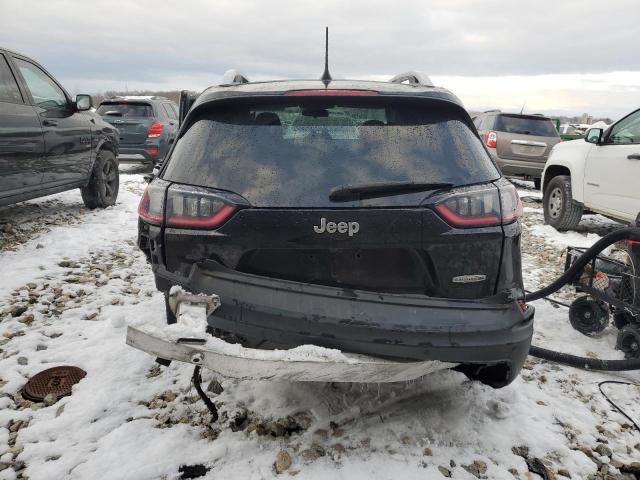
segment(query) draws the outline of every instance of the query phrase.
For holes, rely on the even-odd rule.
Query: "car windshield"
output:
[[[551,120],[545,117],[509,115],[499,115],[496,119],[494,130],[502,132],[517,134],[551,137],[558,137],[559,135]]]
[[[152,117],[153,113],[151,105],[143,103],[119,102],[104,102],[97,108],[96,113],[105,116],[130,117]]]
[[[400,99],[348,101],[302,98],[290,99],[284,98],[273,101],[227,103],[217,109],[210,109],[200,113],[177,144],[162,178],[177,182],[229,190],[244,196],[255,206],[336,206],[329,201],[329,193],[333,188],[345,185],[384,182],[444,183],[458,185],[490,181],[499,178],[499,173],[458,109],[432,102],[407,102]],[[379,204],[416,204],[428,194],[424,192],[377,200]]]

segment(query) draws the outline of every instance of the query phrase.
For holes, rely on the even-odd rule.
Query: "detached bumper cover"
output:
[[[220,296],[221,306],[208,317],[208,326],[235,334],[245,347],[265,349],[274,348],[288,349],[303,345],[316,345],[351,353],[402,361],[438,361],[459,364],[490,364],[507,363],[515,374],[519,371],[526,358],[533,331],[533,307],[521,311],[515,299],[508,293],[481,300],[455,300],[413,295],[388,294],[314,285],[245,274],[230,270],[213,261],[193,266],[188,276],[174,275],[158,265],[154,268],[158,289],[167,292],[176,284],[193,293],[214,294]]]
[[[349,354],[311,346],[305,346],[288,351],[276,350],[257,350],[230,344],[215,338],[204,339],[208,334],[200,335],[204,342],[199,342],[193,338],[176,338],[159,330],[148,332],[129,326],[127,333],[127,344],[133,347],[162,358],[200,365],[228,377],[243,379],[301,381],[350,382],[378,383],[406,381],[421,377],[436,371],[454,367],[454,364],[435,361],[417,362],[397,362],[359,355]]]

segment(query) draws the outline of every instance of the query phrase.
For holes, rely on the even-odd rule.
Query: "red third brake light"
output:
[[[496,132],[492,131],[489,131],[485,133],[484,141],[486,146],[490,148],[496,148],[497,146],[497,136]]]
[[[150,138],[155,138],[159,137],[162,133],[163,129],[163,124],[160,122],[154,122],[149,129],[146,135]]]
[[[287,91],[284,95],[291,96],[378,96],[380,92],[369,90],[349,90],[345,89],[341,90],[337,89],[317,90],[311,89],[309,90],[295,90]]]

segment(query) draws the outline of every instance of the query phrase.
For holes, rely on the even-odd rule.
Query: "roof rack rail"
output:
[[[408,72],[404,72],[393,77],[388,82],[401,84],[407,81],[411,85],[420,86],[424,86],[433,87],[434,85],[429,77],[420,72],[412,71]]]
[[[499,109],[489,109],[491,110],[487,110],[482,113],[501,113],[501,110]]]
[[[220,85],[232,85],[249,83],[248,77],[241,72],[235,69],[231,69],[226,71],[223,75],[222,80]]]

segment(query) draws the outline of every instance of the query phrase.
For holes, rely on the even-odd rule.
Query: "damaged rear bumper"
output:
[[[260,349],[288,349],[303,345],[316,345],[351,353],[403,362],[437,361],[452,364],[469,364],[484,365],[507,364],[514,379],[526,359],[533,331],[533,308],[528,307],[523,313],[510,292],[479,300],[433,298],[414,294],[388,294],[300,283],[241,273],[226,268],[216,262],[209,261],[194,265],[187,277],[175,275],[158,265],[155,269],[156,282],[159,290],[168,291],[174,285],[180,285],[190,292],[219,295],[221,306],[208,317],[208,326],[235,335],[244,347]]]
[[[212,342],[200,342],[194,337],[177,339],[158,331],[148,332],[129,326],[127,333],[127,344],[161,358],[189,363],[207,368],[227,377],[243,379],[302,381],[375,383],[396,382],[412,380],[443,369],[452,368],[456,364],[434,361],[412,362],[399,362],[352,354],[329,351],[328,355],[323,355],[324,349],[320,349],[317,353],[314,349],[287,351],[271,351],[245,348],[238,345],[232,345],[217,339]],[[200,336],[203,340],[208,334]]]

